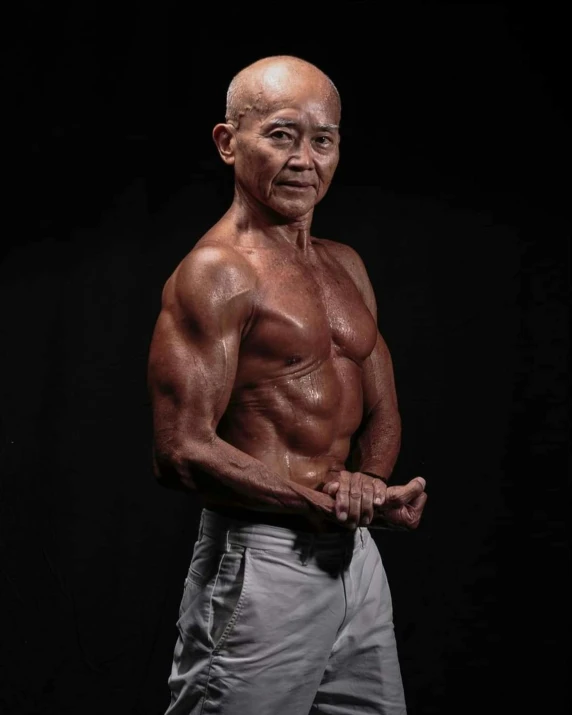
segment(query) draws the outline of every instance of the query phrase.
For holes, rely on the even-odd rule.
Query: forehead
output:
[[[276,116],[309,121],[314,124],[339,124],[340,114],[339,101],[332,85],[326,77],[316,72],[294,74],[290,71],[279,70],[273,67],[273,71],[267,71],[252,81],[249,88],[250,101],[247,102],[245,118],[251,117],[257,123],[266,121]]]
[[[251,121],[258,125],[273,125],[286,127],[290,126],[307,125],[313,129],[330,130],[335,130],[339,128],[339,115],[329,107],[319,102],[301,102],[291,100],[270,105],[263,111],[255,110],[251,115]]]

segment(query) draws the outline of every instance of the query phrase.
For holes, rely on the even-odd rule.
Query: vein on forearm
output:
[[[372,408],[367,415],[357,436],[355,446],[354,462],[358,470],[376,474],[385,479],[390,477],[398,457],[401,443],[401,421],[398,413],[387,414],[380,399]]]

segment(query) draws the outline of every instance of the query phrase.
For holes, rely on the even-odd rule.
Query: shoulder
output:
[[[182,310],[185,314],[208,314],[224,311],[231,306],[243,306],[253,294],[256,287],[256,276],[251,266],[242,255],[231,246],[211,241],[200,241],[184,258],[166,283],[163,293],[163,306]]]
[[[372,290],[365,264],[358,252],[352,247],[343,243],[327,239],[314,239],[319,246],[342,265],[349,274],[360,291],[368,293]]]

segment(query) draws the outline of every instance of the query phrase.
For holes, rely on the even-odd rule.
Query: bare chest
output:
[[[256,266],[259,277],[258,299],[254,318],[244,342],[248,355],[262,360],[266,366],[296,366],[300,368],[324,361],[333,354],[350,359],[360,365],[372,351],[377,337],[377,327],[354,282],[342,266],[334,261],[325,261],[316,257],[312,261],[289,260],[269,254]]]

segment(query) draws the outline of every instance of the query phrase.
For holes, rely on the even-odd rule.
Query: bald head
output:
[[[237,74],[230,83],[227,93],[226,112],[226,121],[238,127],[243,116],[251,111],[266,112],[273,101],[278,101],[294,97],[296,93],[310,88],[326,101],[334,101],[339,115],[341,111],[341,103],[338,91],[331,79],[314,65],[297,57],[281,55],[261,59],[246,67]]]

